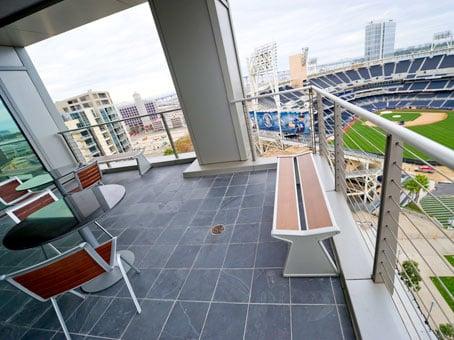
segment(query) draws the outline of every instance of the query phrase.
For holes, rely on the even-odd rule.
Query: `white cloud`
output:
[[[318,57],[319,63],[332,62],[344,58],[361,56],[363,52],[364,27],[367,22],[374,19],[393,18],[397,23],[396,43],[398,47],[418,44],[430,41],[434,32],[450,29],[454,31],[452,0],[440,0],[429,4],[423,0],[374,0],[365,2],[357,0],[336,1],[330,0],[230,0],[236,37],[244,75],[246,59],[256,46],[275,40],[278,44],[279,68],[287,69],[288,56],[306,46],[310,48],[310,57]],[[133,92],[138,91],[145,97],[169,93],[174,90],[169,71],[148,4],[143,4],[49,39],[31,46],[27,49],[54,101],[91,89],[108,90],[116,102],[130,100]]]

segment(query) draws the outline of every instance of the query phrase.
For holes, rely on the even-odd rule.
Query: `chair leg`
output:
[[[141,312],[142,311],[135,294],[133,290],[122,263],[122,259],[120,255],[118,253],[117,255],[117,263],[119,267],[120,271],[125,282],[127,287],[138,313],[140,314]]]
[[[120,256],[122,255],[118,254],[125,263],[133,269],[136,273],[140,274],[141,272],[138,268],[131,263],[129,261],[122,257]]]
[[[83,294],[82,294],[75,290],[71,290],[68,292],[82,299],[84,299],[87,297]]]
[[[58,319],[60,323],[64,333],[67,340],[71,340],[71,338],[65,322],[62,315],[58,305],[55,298],[51,298],[52,305],[56,313]]]

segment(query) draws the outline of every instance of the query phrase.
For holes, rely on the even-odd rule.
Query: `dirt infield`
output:
[[[421,115],[417,118],[412,121],[409,121],[405,122],[404,126],[407,127],[416,126],[427,125],[439,122],[444,120],[447,119],[448,115],[446,112],[421,112]]]
[[[427,125],[439,122],[444,120],[447,119],[448,115],[446,112],[421,112],[420,116],[415,119],[414,120],[405,122],[403,126],[408,127]],[[368,121],[364,123],[366,124],[365,125],[372,127],[376,126],[372,122]],[[400,113],[395,111],[396,115]],[[399,122],[394,122],[397,123]]]

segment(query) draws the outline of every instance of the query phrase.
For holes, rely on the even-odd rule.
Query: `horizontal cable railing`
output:
[[[115,114],[111,120],[96,116],[97,124],[86,124],[76,119],[73,123],[66,121],[67,126],[78,126],[74,128],[70,128],[59,132],[76,159],[82,162],[86,162],[95,157],[128,152],[132,150],[143,150],[145,156],[154,157],[158,156],[173,155],[178,159],[181,153],[193,152],[193,147],[185,120],[180,108],[176,108],[168,110],[160,111],[118,119],[119,114]]]
[[[306,150],[311,150],[327,160],[335,178],[336,190],[344,193],[362,239],[374,261],[373,280],[386,286],[411,338],[432,338],[451,339],[449,332],[454,331],[454,299],[453,295],[454,265],[454,253],[454,154],[453,150],[377,114],[363,109],[324,90],[311,86],[272,93],[235,100],[231,104],[242,102],[251,122],[249,132],[252,137],[254,150],[262,156],[274,156],[284,154],[296,154]],[[442,185],[450,186],[446,195],[434,189]],[[288,112],[297,112],[295,121],[288,120]],[[447,137],[453,131],[445,131]],[[268,151],[273,147],[274,153]]]

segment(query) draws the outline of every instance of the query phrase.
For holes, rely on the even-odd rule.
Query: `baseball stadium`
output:
[[[270,45],[258,48],[250,60],[249,74],[252,93],[259,97],[252,101],[249,113],[252,125],[258,136],[260,153],[265,156],[303,152],[310,142],[311,128],[318,134],[319,124],[318,112],[310,109],[316,102],[305,89],[308,85],[314,86],[417,133],[449,148],[454,149],[454,48],[448,44],[414,51],[372,61],[362,60],[331,65],[310,71],[306,49],[300,61],[307,73],[302,82],[295,83],[291,68],[289,74],[275,71],[274,75],[266,77],[264,63],[272,64],[272,60],[276,53],[276,46]],[[382,129],[346,110],[342,110],[343,144],[349,163],[349,171],[358,174],[348,189],[349,195],[356,195],[369,204],[368,211],[374,211],[378,206],[380,184],[377,180],[380,176],[387,136]],[[435,188],[446,179],[438,175],[436,169],[446,170],[451,178],[451,171],[411,145],[405,145],[403,152],[403,167],[412,174],[420,172],[432,180]],[[322,97],[323,119],[329,147],[334,148],[334,102]],[[424,209],[432,216],[436,216],[444,227],[451,227],[450,213],[440,213],[437,204],[426,204]],[[451,207],[454,189],[450,186],[442,197]],[[270,96],[273,92],[279,95]],[[430,199],[425,197],[422,202]]]

